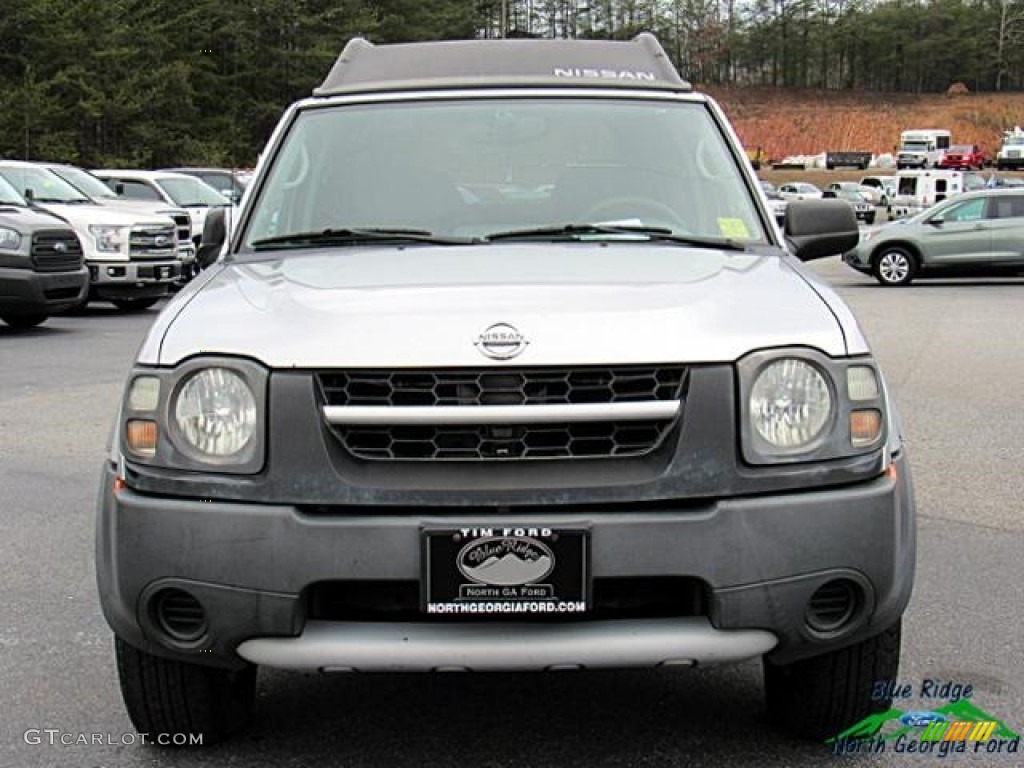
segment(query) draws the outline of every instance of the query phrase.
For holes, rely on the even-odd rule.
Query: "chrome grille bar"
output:
[[[679,414],[680,400],[611,403],[552,405],[407,406],[323,406],[323,413],[328,423],[338,426],[485,425],[576,423],[587,422],[672,420]]]

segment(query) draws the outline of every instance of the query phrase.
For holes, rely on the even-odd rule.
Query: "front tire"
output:
[[[21,329],[27,329],[35,327],[42,323],[47,319],[48,315],[44,314],[19,314],[17,315],[0,315],[0,319],[12,328]]]
[[[255,702],[257,666],[250,666],[240,671],[225,670],[158,657],[135,648],[119,638],[115,638],[115,649],[122,696],[131,722],[140,733],[149,733],[152,742],[172,746],[181,735],[202,736],[202,745],[214,744],[242,728],[250,721]]]
[[[872,698],[876,683],[896,681],[899,664],[901,626],[899,621],[881,633],[851,646],[786,665],[776,665],[765,659],[763,663],[766,700],[769,718],[776,727],[793,737],[820,742],[834,736],[871,714],[887,710],[891,705],[891,698]]]
[[[872,272],[878,282],[883,286],[892,287],[909,285],[917,272],[917,259],[907,248],[895,246],[884,248],[879,251],[872,261]]]

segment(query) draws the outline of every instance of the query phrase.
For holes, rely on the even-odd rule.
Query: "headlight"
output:
[[[192,375],[178,390],[173,407],[174,420],[178,431],[192,449],[204,456],[218,458],[232,457],[242,452],[253,438],[257,424],[255,396],[241,376],[228,368],[206,368]]]
[[[783,359],[770,364],[759,373],[751,389],[749,407],[752,425],[756,433],[767,443],[777,449],[788,452],[804,449],[820,437],[832,414],[832,399],[827,382],[814,366],[800,359]]]
[[[97,251],[108,253],[119,253],[128,250],[130,228],[104,225],[90,225],[89,230],[95,242]]]
[[[740,422],[742,456],[749,464],[760,465],[802,461],[818,461],[857,456],[877,451],[884,445],[888,411],[878,372],[869,358],[835,359],[811,349],[795,348],[790,350],[765,350],[749,354],[737,363],[741,409]]]
[[[172,369],[141,367],[134,372],[125,391],[121,409],[120,446],[125,458],[136,463],[160,468],[250,474],[261,471],[265,453],[265,432],[268,371],[254,361],[211,357],[195,357]]]
[[[19,250],[21,243],[21,237],[20,233],[12,229],[4,227],[0,227],[0,248],[11,250]]]

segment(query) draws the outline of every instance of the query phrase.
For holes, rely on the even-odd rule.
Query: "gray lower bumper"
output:
[[[615,615],[563,623],[516,623],[513,635],[481,623],[417,621],[363,628],[354,617],[321,628],[307,617],[308,595],[313,586],[331,581],[419,584],[422,574],[422,527],[451,525],[452,519],[412,503],[404,513],[315,515],[291,506],[152,496],[114,487],[113,466],[105,467],[98,512],[96,565],[101,603],[108,623],[122,639],[150,652],[210,665],[237,666],[247,659],[307,667],[377,667],[388,657],[418,668],[481,667],[480,647],[492,650],[495,642],[522,644],[516,653],[497,654],[499,664],[539,669],[555,665],[610,665],[617,659],[610,646],[617,645],[645,665],[674,661],[713,661],[716,643],[726,659],[767,651],[778,662],[811,656],[874,635],[899,619],[911,595],[915,555],[914,503],[907,466],[898,459],[889,473],[856,485],[750,497],[685,502],[659,509],[616,507],[565,511],[554,505],[514,518],[515,525],[587,528],[590,533],[589,571],[593,580],[686,579],[700,582],[706,591],[706,609],[700,614],[630,617],[631,624],[601,625]],[[152,618],[153,596],[166,587],[186,591],[202,605],[210,621],[207,635],[194,644],[172,643]],[[811,632],[804,617],[812,594],[835,579],[856,585],[860,595],[856,614],[841,633]],[[466,510],[458,525],[496,525],[496,509]],[[578,644],[570,653],[559,653],[565,643]],[[525,632],[539,650],[525,647]]]
[[[0,267],[0,313],[19,314],[51,314],[76,305],[84,299],[88,290],[88,276],[87,271],[84,266],[74,272],[41,273],[26,269],[4,268]]]
[[[375,671],[408,672],[435,671],[530,671],[657,666],[685,666],[746,660],[770,651],[778,641],[772,633],[760,630],[717,631],[705,618],[676,618],[534,625],[485,624],[449,625],[402,623],[352,623],[309,621],[300,637],[292,638],[258,638],[241,643],[236,652],[247,661],[276,668],[330,672]]]

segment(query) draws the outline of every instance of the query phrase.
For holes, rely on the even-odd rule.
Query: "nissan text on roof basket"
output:
[[[375,46],[359,38],[347,45],[323,84],[282,116],[227,238],[223,211],[210,212],[198,258],[209,266],[165,307],[144,342],[127,382],[99,498],[97,563],[102,606],[114,633],[125,706],[136,727],[148,733],[202,733],[210,743],[246,723],[253,705],[257,668],[325,671],[543,670],[702,665],[763,658],[768,713],[788,733],[821,740],[888,704],[872,688],[897,676],[901,616],[910,598],[914,566],[914,501],[900,425],[879,369],[851,312],[801,261],[845,252],[858,241],[856,221],[844,200],[792,202],[780,231],[741,148],[720,107],[681,79],[652,35],[626,42],[543,40],[472,41]]]

